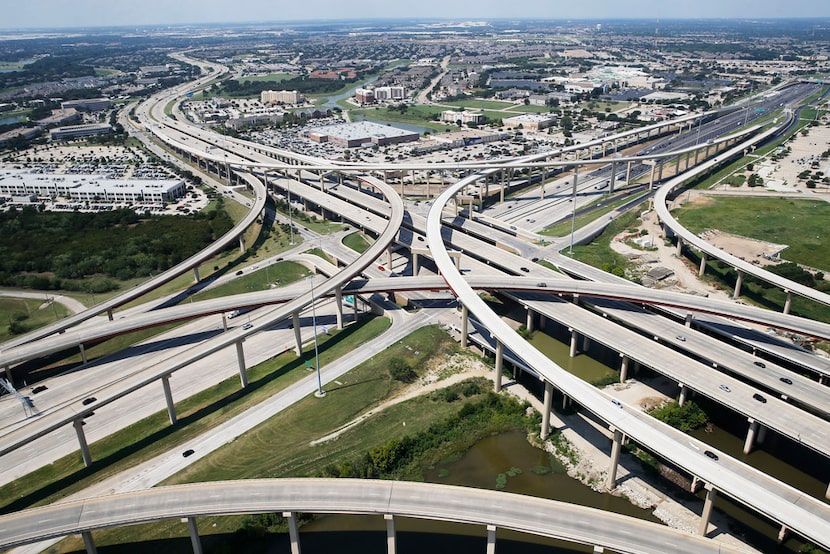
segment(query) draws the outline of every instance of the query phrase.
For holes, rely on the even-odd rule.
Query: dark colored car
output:
[[[188,457],[195,453],[196,452],[192,449],[186,449],[182,454],[184,458]]]
[[[713,452],[709,450],[706,450],[704,453],[705,455],[713,460],[717,461],[719,459],[718,455]]]
[[[784,383],[790,385],[792,385],[792,381],[790,378],[786,377],[780,377],[780,379],[779,380]]]
[[[764,368],[766,367],[765,363],[764,363],[760,361],[755,361],[754,364],[755,365],[759,367]]]
[[[89,397],[85,399],[82,402],[83,405],[88,405],[96,401],[98,399],[95,397]]]
[[[767,401],[765,397],[758,393],[754,393],[752,398],[762,403],[766,403]]]

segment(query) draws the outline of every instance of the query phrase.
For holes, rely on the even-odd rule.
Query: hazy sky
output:
[[[487,18],[593,19],[612,18],[727,18],[830,17],[830,1],[822,0],[532,0],[521,2],[506,0],[422,0],[415,2],[395,0],[312,0],[307,2],[291,0],[18,0],[0,0],[1,13],[0,28],[76,27],[219,22],[251,22],[400,17],[432,17],[476,20]]]

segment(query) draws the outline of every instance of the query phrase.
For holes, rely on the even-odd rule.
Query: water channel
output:
[[[530,445],[522,432],[516,431],[484,439],[457,459],[448,461],[427,471],[424,477],[429,482],[495,489],[500,480],[505,491],[536,496],[593,507],[657,522],[650,511],[635,507],[623,498],[598,493],[564,474],[559,463],[546,453]],[[765,444],[747,456],[742,454],[745,423],[724,407],[696,399],[717,424],[696,431],[693,435],[721,450],[817,498],[823,497],[830,470],[825,458],[794,445],[769,431]],[[302,527],[302,545],[313,551],[335,550],[345,553],[386,553],[384,520],[376,516],[333,515],[320,518]],[[428,551],[432,554],[466,552],[484,552],[487,530],[481,527],[396,517],[399,553]],[[567,341],[571,333],[549,322],[544,333],[535,333],[532,343],[568,371],[590,382],[618,376],[619,355],[602,347],[592,346],[588,354],[570,358]],[[777,543],[778,526],[720,495],[715,508],[730,517],[730,531],[744,538],[762,552],[797,553],[805,543],[791,536],[782,544]],[[590,548],[537,537],[509,533],[499,530],[497,534],[497,551],[501,554],[546,552],[551,553],[592,552]],[[663,482],[657,485],[673,496],[688,497],[688,493],[669,483]],[[519,379],[531,389],[540,389],[535,378],[520,375]],[[642,370],[636,378],[647,380],[655,377]],[[499,311],[514,311],[503,305]],[[671,396],[674,390],[663,390]],[[806,470],[796,469],[791,462]]]

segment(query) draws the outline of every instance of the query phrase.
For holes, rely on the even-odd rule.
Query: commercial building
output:
[[[419,133],[366,121],[356,122],[332,125],[311,129],[307,133],[308,138],[317,142],[330,142],[344,148],[354,148],[373,145],[388,145],[419,140]]]
[[[463,124],[482,124],[485,122],[485,118],[484,114],[479,112],[461,111],[446,110],[441,113],[440,120],[447,123],[456,124],[459,120]]]
[[[375,103],[375,94],[373,89],[363,88],[359,88],[355,90],[355,98],[358,103],[364,104]]]
[[[283,90],[279,91],[267,90],[261,92],[261,97],[260,99],[262,103],[276,103],[291,104],[295,105],[304,102],[304,96],[294,89],[293,91]]]
[[[59,197],[78,202],[125,203],[137,202],[156,203],[170,202],[185,195],[186,189],[184,180],[168,179],[153,179],[149,180],[129,179],[107,179],[100,175],[80,174],[51,174],[35,173],[19,170],[0,170],[0,195],[11,197],[37,196],[55,198]]]
[[[374,88],[374,96],[376,101],[391,100],[404,100],[406,97],[406,89],[402,86],[385,86]]]
[[[111,101],[107,98],[96,98],[94,99],[84,99],[61,102],[61,107],[63,110],[74,109],[81,111],[86,111],[95,112],[107,110],[111,105]]]
[[[55,141],[71,139],[112,133],[112,129],[109,124],[101,123],[94,123],[92,124],[86,124],[60,127],[50,130],[50,140]]]
[[[532,131],[538,131],[552,126],[556,123],[556,119],[553,115],[545,114],[535,114],[529,113],[503,119],[503,125],[507,128],[520,128]]]

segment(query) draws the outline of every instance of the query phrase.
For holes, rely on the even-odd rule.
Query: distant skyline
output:
[[[68,27],[175,25],[194,23],[234,23],[387,18],[447,18],[465,20],[498,19],[589,19],[594,20],[628,18],[682,19],[687,18],[781,18],[830,17],[830,2],[823,0],[756,0],[750,3],[726,0],[696,0],[692,2],[675,2],[663,0],[593,0],[589,2],[567,2],[560,0],[542,0],[518,3],[501,0],[479,0],[475,2],[452,0],[422,0],[413,3],[390,0],[366,0],[355,2],[319,0],[309,3],[274,0],[130,0],[23,0],[16,2],[13,9],[8,7],[10,0],[3,0],[6,5],[0,25],[4,29],[22,29]]]

